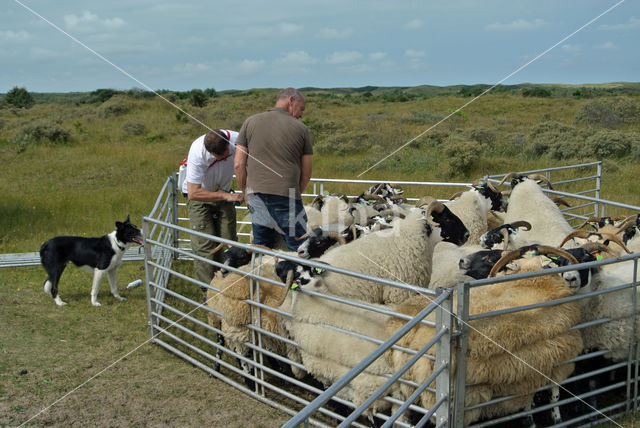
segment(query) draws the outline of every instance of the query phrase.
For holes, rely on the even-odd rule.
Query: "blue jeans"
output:
[[[306,233],[306,226],[307,220],[306,213],[302,204],[301,200],[288,198],[284,196],[259,193],[248,194],[249,211],[252,223],[253,237],[253,244],[262,245],[273,248],[276,241],[277,234],[281,235],[285,244],[290,251],[296,251],[301,242],[295,240],[295,237],[300,237]]]

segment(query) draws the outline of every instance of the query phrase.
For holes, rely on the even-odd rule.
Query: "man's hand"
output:
[[[243,195],[239,193],[228,193],[227,192],[225,201],[237,203],[239,204],[243,202]]]

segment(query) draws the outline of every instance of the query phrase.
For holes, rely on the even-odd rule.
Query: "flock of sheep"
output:
[[[432,302],[436,287],[455,287],[462,281],[527,272],[621,256],[640,251],[640,216],[587,219],[576,231],[568,222],[557,204],[544,193],[542,185],[553,187],[544,177],[512,174],[504,178],[511,186],[508,197],[486,180],[481,180],[446,203],[427,196],[410,205],[402,196],[402,190],[389,184],[374,185],[357,198],[335,195],[320,196],[307,206],[308,230],[297,253],[284,253],[313,261],[313,265],[249,253],[234,246],[226,250],[226,268],[217,273],[208,292],[209,323],[220,331],[250,379],[252,361],[251,336],[256,327],[261,333],[261,346],[274,362],[301,380],[309,375],[326,386],[335,383],[407,322]],[[640,331],[631,321],[635,303],[632,287],[620,291],[493,316],[479,317],[470,322],[466,359],[465,423],[512,413],[532,405],[535,392],[543,386],[564,381],[577,369],[569,360],[592,350],[608,350],[607,357],[618,362],[628,358],[633,334]],[[469,315],[476,315],[555,300],[631,283],[636,275],[634,260],[470,288]],[[344,388],[338,396],[359,406],[435,336],[434,312]],[[397,400],[379,399],[366,411],[370,419],[395,407],[394,403],[406,401],[434,372],[435,347],[430,348],[386,393]],[[418,404],[427,409],[435,405],[434,383],[419,395]],[[511,397],[485,406],[474,406],[499,397]],[[363,273],[352,277],[341,273],[341,269]],[[554,424],[561,421],[557,407],[552,414]],[[558,386],[552,387],[552,399],[559,398]],[[261,277],[256,288],[255,276]],[[605,323],[591,321],[612,319]],[[383,279],[374,282],[369,276]]]

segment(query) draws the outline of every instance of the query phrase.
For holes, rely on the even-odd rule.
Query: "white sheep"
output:
[[[461,219],[469,231],[470,236],[468,240],[464,245],[470,246],[479,244],[480,238],[487,230],[487,214],[491,208],[491,199],[484,196],[474,188],[462,193],[457,199],[445,202],[446,206]]]
[[[435,244],[443,239],[459,244],[465,243],[469,233],[462,223],[446,206],[434,201],[424,213],[421,209],[413,209],[405,219],[397,218],[392,223],[394,227],[366,235],[347,244],[329,249],[318,261],[334,266],[364,273],[376,277],[388,279],[427,288],[430,280],[432,255]],[[415,292],[356,278],[348,277],[334,272],[329,272],[318,280],[318,287],[323,287],[331,294],[373,303],[386,303],[401,302]]]
[[[515,246],[519,247],[531,244],[540,244],[552,246],[558,246],[562,241],[573,229],[564,216],[562,212],[554,202],[546,196],[535,180],[525,178],[512,189],[504,221],[506,223],[512,223],[518,221],[527,221],[531,226],[530,230],[521,230],[513,239]]]

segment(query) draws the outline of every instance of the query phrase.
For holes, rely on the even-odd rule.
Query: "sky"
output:
[[[640,2],[633,0],[539,0],[357,1],[290,1],[134,0],[84,1],[4,0],[0,6],[0,93],[17,86],[33,92],[93,91],[99,88],[161,90],[281,88],[289,86],[331,88],[339,87],[483,84],[553,83],[576,84],[640,81]]]

